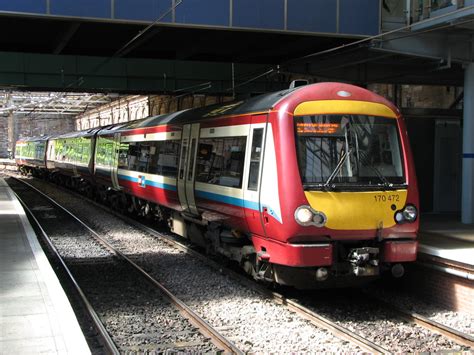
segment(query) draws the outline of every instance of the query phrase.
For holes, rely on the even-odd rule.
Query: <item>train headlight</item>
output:
[[[417,208],[413,205],[406,205],[403,210],[399,211],[396,212],[394,217],[396,222],[399,224],[407,222],[411,223],[415,221],[416,221],[418,213]]]
[[[408,222],[413,222],[415,221],[417,217],[417,212],[418,214],[416,207],[413,205],[408,205],[404,208],[403,213],[403,215],[404,219]]]
[[[327,220],[325,214],[321,212],[313,210],[310,206],[303,205],[297,208],[294,215],[297,223],[303,226],[307,226],[312,225],[319,227],[324,226]]]
[[[312,209],[308,206],[301,206],[296,209],[295,214],[295,220],[301,225],[306,225],[310,224],[313,218],[313,214]]]
[[[400,224],[401,223],[403,223],[404,219],[403,213],[401,211],[397,211],[399,212],[396,212],[395,217],[396,222]]]
[[[318,227],[322,227],[326,224],[327,220],[327,219],[326,215],[322,212],[315,212],[312,220],[314,225]]]

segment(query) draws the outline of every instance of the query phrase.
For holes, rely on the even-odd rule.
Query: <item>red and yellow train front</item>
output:
[[[266,237],[254,237],[253,242],[261,259],[272,263],[277,281],[281,283],[298,284],[297,279],[307,282],[309,272],[316,281],[340,280],[349,277],[353,279],[370,279],[377,276],[384,270],[391,270],[394,276],[402,276],[404,263],[414,261],[417,253],[418,210],[419,204],[415,172],[405,126],[396,108],[384,99],[364,89],[347,84],[326,84],[324,91],[316,85],[310,90],[303,90],[290,101],[281,103],[273,118],[282,223],[270,218],[265,227]]]

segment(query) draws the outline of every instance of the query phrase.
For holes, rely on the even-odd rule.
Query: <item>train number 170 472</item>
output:
[[[374,195],[375,202],[399,202],[400,196],[395,194],[386,195],[378,194],[379,195]]]

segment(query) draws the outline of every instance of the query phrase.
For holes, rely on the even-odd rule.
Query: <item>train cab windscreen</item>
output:
[[[300,174],[305,189],[332,188],[380,187],[393,188],[405,183],[402,154],[397,123],[395,119],[363,115],[345,115],[312,115],[295,117],[295,126],[297,142],[297,150]]]

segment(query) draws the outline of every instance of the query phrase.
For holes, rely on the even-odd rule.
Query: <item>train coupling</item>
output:
[[[357,276],[377,276],[379,273],[379,249],[371,247],[365,247],[361,248],[350,249],[348,256],[348,260],[352,266],[352,272]]]

